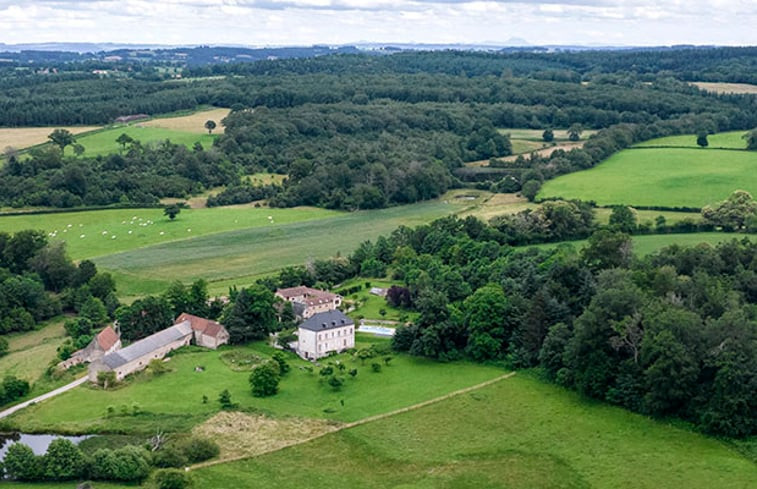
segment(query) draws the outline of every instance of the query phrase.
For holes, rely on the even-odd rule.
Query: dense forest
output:
[[[75,71],[41,74],[6,72],[0,78],[0,125],[103,124],[123,114],[168,112],[208,104],[233,108],[232,114],[223,121],[227,129],[212,148],[187,149],[168,143],[151,147],[134,144],[109,157],[63,157],[52,148],[17,157],[9,150],[6,164],[0,170],[0,205],[67,207],[116,204],[152,204],[162,197],[185,197],[216,185],[227,185],[230,189],[213,200],[212,205],[247,202],[265,197],[273,206],[315,205],[343,209],[375,208],[433,198],[452,187],[473,186],[508,192],[520,191],[527,183],[532,194],[544,180],[557,175],[591,167],[614,152],[641,140],[672,134],[754,128],[757,124],[757,97],[744,95],[718,96],[701,91],[674,78],[671,69],[697,54],[697,67],[721,69],[723,60],[737,60],[750,53],[735,48],[717,49],[655,51],[568,53],[536,53],[404,52],[386,56],[344,55],[220,65],[186,70],[192,81],[151,81],[127,75],[101,78]],[[573,125],[600,130],[583,148],[481,169],[463,167],[464,162],[496,158],[511,154],[510,140],[499,128],[559,128]],[[282,187],[255,189],[245,185],[241,176],[261,170],[289,175]],[[650,58],[643,71],[633,64]],[[226,77],[202,78],[219,72]]]

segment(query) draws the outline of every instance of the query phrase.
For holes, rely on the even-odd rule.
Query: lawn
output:
[[[345,296],[345,300],[349,302],[357,302],[358,306],[350,315],[354,317],[361,316],[368,319],[387,320],[400,321],[403,315],[409,319],[413,319],[417,314],[416,312],[403,310],[392,306],[387,303],[385,298],[370,293],[370,288],[363,286],[367,283],[371,283],[371,287],[375,287],[387,289],[394,285],[403,285],[400,283],[370,278],[357,278],[346,282],[339,287],[337,291],[358,285],[362,286],[361,291]],[[381,310],[385,311],[385,317],[380,314]]]
[[[346,353],[322,362],[340,359],[350,368],[357,368],[358,374],[354,379],[347,375],[345,386],[338,392],[319,380],[318,370],[312,373],[302,368],[311,365],[292,354],[287,354],[292,370],[282,381],[278,395],[267,398],[256,398],[251,395],[248,380],[249,372],[232,371],[219,357],[223,352],[235,348],[264,357],[272,351],[261,343],[245,347],[226,347],[218,351],[204,351],[175,355],[168,364],[172,371],[156,378],[143,373],[122,388],[106,392],[85,386],[24,410],[9,418],[5,427],[29,431],[95,432],[99,431],[149,433],[159,428],[171,431],[187,431],[220,410],[217,400],[220,391],[227,389],[231,392],[232,400],[245,410],[273,415],[328,419],[347,422],[407,406],[494,378],[504,373],[503,369],[464,362],[438,364],[430,360],[402,355],[393,355],[393,360],[378,373],[371,372],[370,362],[384,363],[382,357],[362,363]],[[358,349],[372,343],[387,344],[385,340],[357,334]],[[135,416],[120,414],[122,405],[129,411],[135,402],[144,413]],[[108,417],[107,406],[113,406],[116,412]],[[197,366],[205,367],[203,372],[194,371]],[[203,394],[209,398],[209,403],[203,403]]]
[[[391,232],[401,225],[416,226],[453,213],[465,211],[480,200],[479,193],[472,192],[477,197],[472,201],[454,198],[455,193],[444,199],[385,209],[334,214],[330,217],[286,224],[282,224],[274,211],[286,214],[290,209],[261,209],[262,216],[274,215],[276,225],[265,225],[166,243],[100,257],[95,261],[100,268],[116,271],[122,277],[129,275],[134,278],[119,283],[119,293],[129,296],[145,293],[140,280],[165,281],[180,280],[188,283],[201,277],[211,282],[224,282],[222,290],[211,287],[212,292],[226,292],[230,279],[238,279],[235,283],[246,286],[257,278],[291,265],[303,265],[307,260],[328,258],[340,254],[347,256],[362,242]],[[181,222],[183,212],[174,224],[166,222],[164,226],[176,226],[178,235],[187,230]],[[248,208],[238,212],[258,212]],[[311,212],[324,213],[329,211],[318,210]],[[220,212],[230,212],[232,209],[224,209]],[[157,229],[149,231],[157,235]]]
[[[593,200],[600,205],[622,204],[643,206],[700,207],[726,199],[734,190],[743,189],[757,195],[757,152],[705,149],[667,148],[663,149],[641,148],[622,151],[612,156],[594,168],[561,176],[545,183],[537,198],[561,197],[567,199]]]
[[[708,136],[708,148],[711,149],[723,148],[728,149],[746,149],[746,140],[742,138],[747,131],[734,131],[714,134]],[[654,139],[642,142],[635,145],[635,147],[677,147],[700,148],[697,144],[697,135],[693,134],[687,135],[672,136]]]
[[[24,229],[40,229],[55,235],[49,239],[66,241],[69,254],[74,260],[89,258],[141,248],[147,246],[240,229],[264,227],[268,230],[290,223],[340,216],[340,212],[308,207],[280,209],[249,208],[238,208],[184,209],[173,222],[163,214],[163,209],[122,209],[8,216],[0,216],[0,230],[12,233]]]
[[[259,457],[197,470],[192,473],[198,487],[213,488],[234,487],[265,488],[275,481],[278,488],[435,488],[649,488],[670,487],[736,489],[753,488],[757,480],[757,466],[721,442],[611,406],[586,400],[574,393],[538,380],[525,372],[482,389],[413,411],[325,436],[314,441]]]

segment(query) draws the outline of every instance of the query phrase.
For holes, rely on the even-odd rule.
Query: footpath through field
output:
[[[460,389],[438,397],[409,406],[388,412],[372,416],[348,423],[343,424],[335,429],[316,434],[316,435],[290,443],[278,446],[270,450],[252,455],[246,455],[210,461],[194,465],[189,468],[195,470],[216,465],[257,457],[309,442],[327,435],[390,417],[419,409],[463,394],[483,388],[514,376],[517,372],[511,372],[489,380],[469,387]]]
[[[49,392],[27,401],[26,401],[0,412],[0,420],[18,411],[27,407],[32,404],[41,402],[45,400],[56,396],[81,385],[87,381],[88,377],[84,376],[68,384]]]

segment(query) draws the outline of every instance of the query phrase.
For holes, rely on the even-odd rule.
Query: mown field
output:
[[[203,110],[184,115],[166,116],[160,117],[136,124],[146,127],[154,127],[196,134],[209,134],[204,125],[208,120],[213,120],[216,124],[216,128],[212,130],[212,134],[223,134],[225,127],[220,123],[229,113],[231,109],[221,108],[215,108],[208,110]]]
[[[757,194],[757,174],[754,170],[757,163],[757,152],[708,149],[666,148],[662,149],[638,148],[619,152],[594,168],[584,171],[568,174],[546,182],[536,198],[562,197],[568,199],[592,200],[601,205],[623,204],[628,205],[680,207],[700,207],[723,200],[735,190],[742,189]]]
[[[140,141],[143,145],[154,144],[167,140],[173,143],[192,147],[197,141],[206,149],[211,147],[217,135],[204,133],[197,133],[159,127],[151,127],[138,123],[133,123],[132,125],[115,127],[77,138],[77,143],[85,147],[84,156],[90,156],[105,155],[118,152],[121,147],[115,140],[122,134],[126,134],[135,140]]]
[[[666,487],[747,489],[757,483],[757,466],[721,442],[613,407],[584,400],[576,394],[531,378],[525,373],[487,387],[414,411],[325,436],[312,442],[252,459],[219,465],[191,472],[199,487],[269,487],[272,480],[281,488],[454,488],[655,488]]]
[[[708,147],[705,149],[746,149],[747,144],[743,136],[748,132],[744,131],[733,131],[708,135]],[[646,141],[636,144],[635,147],[677,147],[700,148],[697,144],[697,135],[693,134],[688,135],[670,136]]]
[[[715,245],[735,239],[739,240],[744,239],[757,240],[757,236],[734,233],[714,232],[706,232],[702,233],[670,234],[648,235],[640,235],[632,237],[633,243],[633,252],[638,256],[644,256],[655,252],[665,247],[673,245],[687,246],[706,245]],[[577,240],[568,242],[540,244],[535,246],[539,248],[548,249],[563,245],[570,245],[579,249],[586,245],[586,240]]]
[[[693,82],[692,84],[699,88],[710,92],[719,93],[748,94],[757,94],[757,85],[744,83],[705,82]]]
[[[279,417],[292,416],[349,422],[407,406],[485,381],[506,373],[503,369],[464,362],[438,363],[424,358],[393,354],[389,366],[384,365],[383,356],[363,362],[347,354],[332,357],[328,361],[339,360],[359,372],[354,379],[345,373],[345,386],[336,392],[320,378],[317,368],[311,373],[303,367],[312,365],[291,354],[286,355],[293,369],[282,380],[279,394],[266,398],[256,398],[251,395],[249,383],[249,370],[236,371],[221,359],[225,352],[235,351],[241,359],[251,355],[265,359],[274,350],[259,343],[241,347],[226,347],[216,351],[203,351],[175,355],[168,364],[172,371],[153,378],[147,373],[141,374],[130,384],[112,391],[104,391],[87,387],[80,387],[38,405],[32,406],[8,418],[5,425],[28,432],[88,432],[107,431],[151,434],[156,430],[187,431],[219,411],[218,394],[227,388],[240,409]],[[358,349],[374,343],[387,344],[387,340],[357,334]],[[380,373],[373,372],[370,365],[377,361],[383,366]],[[132,406],[137,403],[142,414],[131,415]],[[108,416],[108,406],[113,406],[115,414]],[[121,406],[125,406],[128,414],[121,415]],[[197,366],[205,367],[203,372],[194,371]],[[208,396],[208,403],[203,403],[203,395]]]
[[[36,381],[45,371],[50,361],[57,357],[57,348],[67,336],[63,327],[63,320],[53,320],[38,330],[24,333],[15,333],[4,336],[9,341],[9,352],[4,356],[0,357],[0,377],[7,375],[13,375],[31,382]]]

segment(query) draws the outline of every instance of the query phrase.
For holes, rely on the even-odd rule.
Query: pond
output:
[[[13,443],[19,442],[29,446],[36,455],[43,455],[52,441],[58,438],[64,438],[69,440],[76,444],[90,437],[89,435],[79,436],[66,436],[51,434],[34,434],[12,433],[0,433],[0,460],[3,460],[8,449]]]

